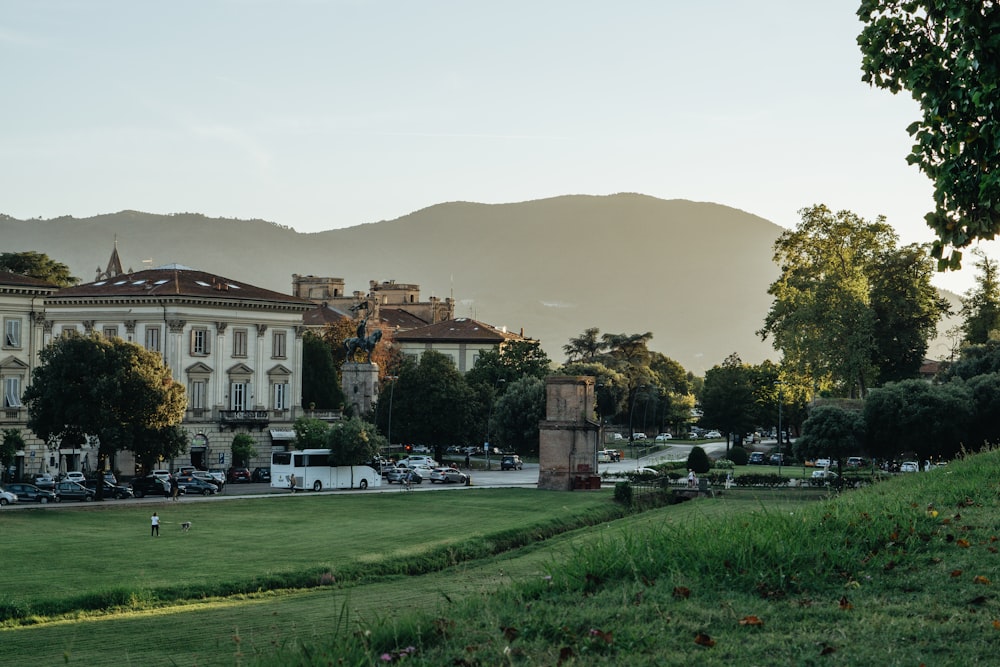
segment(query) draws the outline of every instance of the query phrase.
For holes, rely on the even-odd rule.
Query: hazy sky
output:
[[[263,218],[306,233],[390,219],[445,201],[508,203],[568,194],[632,192],[730,205],[792,228],[799,220],[798,209],[820,202],[870,218],[884,213],[905,242],[933,240],[922,216],[933,207],[931,183],[905,161],[911,142],[904,128],[919,116],[915,101],[861,83],[856,0],[604,0],[176,0],[168,4],[129,0],[6,0],[0,13],[0,58],[4,95],[0,110],[0,211],[18,218],[92,215],[130,209],[156,213],[197,212],[216,217]],[[937,284],[961,292],[973,283],[969,260],[963,273],[936,279]]]

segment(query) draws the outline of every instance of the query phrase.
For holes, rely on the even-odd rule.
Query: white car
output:
[[[825,470],[816,470],[812,472],[812,478],[817,479],[826,479],[831,480],[836,479],[837,475],[835,472],[823,469]]]
[[[171,476],[170,471],[165,469],[155,469],[150,474],[163,480],[169,480]]]
[[[18,496],[15,494],[2,489],[0,489],[0,506],[9,504],[18,503]]]
[[[668,433],[661,433],[656,436],[655,439],[656,442],[664,442],[672,439],[672,435]]]
[[[912,462],[905,462],[901,464],[900,469],[901,472],[919,472],[919,463],[910,461]]]
[[[716,438],[720,438],[722,437],[721,433],[717,430],[713,430],[706,432],[704,437],[707,439]]]
[[[644,433],[633,433],[632,435],[632,439],[633,441],[638,440],[646,440],[646,434]]]
[[[421,466],[431,468],[440,467],[440,464],[431,457],[422,455],[412,455],[399,460],[396,464],[397,467],[401,467],[412,468],[416,466]]]
[[[437,482],[446,483],[458,483],[465,485],[469,485],[469,477],[464,473],[454,468],[440,467],[432,470],[428,477],[431,483]]]
[[[86,477],[82,472],[76,471],[67,472],[65,476],[65,480],[76,482],[82,484],[86,481]]]
[[[826,458],[820,458],[815,460],[815,466],[818,468],[828,468],[831,464],[830,459]]]

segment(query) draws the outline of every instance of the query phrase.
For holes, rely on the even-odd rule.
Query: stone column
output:
[[[372,411],[377,394],[379,366],[374,363],[345,362],[342,367],[342,387],[347,405],[351,406],[354,415],[360,417],[368,414]]]
[[[538,489],[571,490],[575,488],[599,488],[597,457],[599,425],[594,419],[595,411],[595,378],[590,376],[549,376],[546,380],[546,419],[539,423],[539,472]]]

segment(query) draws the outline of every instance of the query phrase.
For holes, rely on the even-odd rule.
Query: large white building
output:
[[[0,274],[0,306],[6,331],[0,364],[5,390],[5,409],[0,428],[24,428],[27,415],[18,398],[38,361],[38,351],[55,338],[71,332],[121,338],[161,354],[173,377],[186,386],[188,405],[182,426],[188,433],[191,446],[185,461],[204,468],[229,466],[232,437],[239,432],[249,433],[256,441],[260,465],[266,465],[273,446],[284,447],[293,439],[292,422],[301,415],[302,315],[315,306],[311,301],[268,290],[232,279],[178,265],[173,265],[130,273],[110,271],[94,282],[60,289],[26,278]],[[75,449],[33,440],[27,431],[28,446],[18,454],[16,475],[84,469],[97,463],[92,446]],[[127,451],[117,456],[114,467],[126,475],[134,473],[134,463]]]

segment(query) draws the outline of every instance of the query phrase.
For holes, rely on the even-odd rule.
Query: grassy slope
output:
[[[478,601],[442,607],[432,619],[370,625],[370,634],[339,633],[333,642],[311,646],[308,655],[287,650],[274,664],[322,664],[333,656],[347,664],[374,664],[415,647],[405,660],[412,665],[574,664],[823,665],[993,665],[1000,645],[1000,603],[993,587],[1000,584],[1000,503],[998,499],[1000,452],[992,452],[953,463],[945,469],[903,477],[820,504],[801,506],[793,510],[761,504],[756,511],[637,525],[563,559],[550,580],[530,580]],[[666,519],[674,510],[667,508],[656,513]]]

